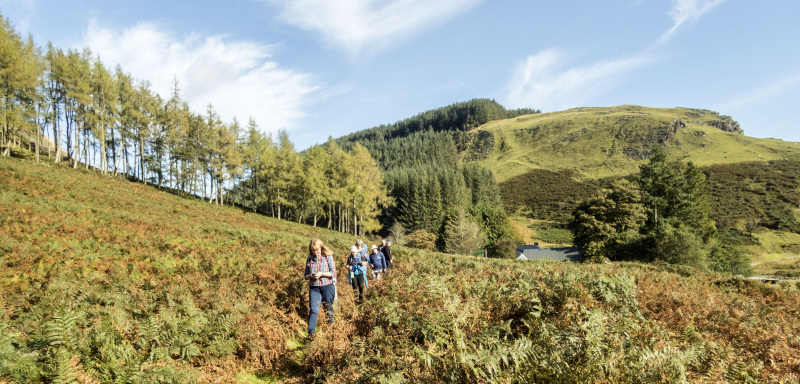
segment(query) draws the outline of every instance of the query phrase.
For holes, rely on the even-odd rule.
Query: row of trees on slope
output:
[[[320,221],[326,221],[327,228],[358,234],[377,231],[381,228],[377,216],[393,202],[387,195],[382,174],[377,163],[363,146],[357,145],[346,153],[331,139],[323,145],[312,147],[302,153],[295,152],[284,131],[279,132],[279,143],[273,143],[271,138],[251,128],[248,134],[244,150],[247,178],[238,184],[229,194],[231,200],[254,211],[269,213],[274,217],[292,219],[317,226]]]
[[[14,147],[34,145],[38,162],[42,144],[46,147],[49,158],[56,162],[67,161],[74,167],[94,167],[104,173],[123,174],[139,180],[173,188],[188,193],[197,193],[222,199],[220,192],[223,183],[241,173],[242,160],[236,144],[241,128],[238,122],[223,123],[210,104],[203,115],[192,111],[181,97],[177,82],[168,100],[151,91],[149,83],[135,79],[119,66],[111,71],[88,50],[63,50],[50,44],[43,50],[35,45],[31,39],[23,41],[4,18],[0,24],[0,35],[2,94],[2,128],[0,135],[3,155],[8,156]]]
[[[105,174],[125,176],[187,195],[196,195],[220,204],[225,203],[225,193],[244,179],[248,181],[231,197],[253,209],[268,213],[274,217],[316,223],[326,218],[328,227],[360,233],[377,229],[378,205],[388,203],[380,171],[367,150],[359,146],[351,146],[347,153],[333,143],[299,154],[285,132],[280,130],[276,138],[262,133],[252,118],[244,128],[234,117],[232,122],[224,123],[211,105],[201,114],[193,112],[182,98],[177,81],[169,98],[165,99],[151,90],[147,82],[137,80],[117,66],[112,72],[88,50],[66,52],[50,44],[42,51],[30,38],[24,41],[3,18],[0,27],[0,81],[2,88],[0,150],[5,157],[13,150],[32,145],[39,162],[41,145],[46,148],[48,159],[55,162],[67,161],[70,166],[96,169]]]
[[[612,260],[628,260],[661,261],[738,274],[748,273],[749,267],[747,259],[739,249],[720,245],[708,197],[707,176],[691,162],[685,165],[675,162],[669,162],[667,152],[661,147],[656,147],[648,163],[641,166],[638,174],[615,181],[611,187],[602,189],[595,195],[578,206],[569,225],[576,245],[581,246],[585,258],[591,261]]]
[[[358,132],[339,140],[343,148],[332,141],[299,154],[283,130],[275,138],[260,133],[256,122],[250,119],[244,127],[235,119],[225,124],[210,104],[203,115],[192,111],[182,97],[176,81],[169,99],[153,92],[147,82],[135,79],[118,66],[112,71],[88,50],[62,50],[50,44],[43,51],[30,38],[23,41],[4,18],[0,32],[3,89],[1,151],[7,157],[13,149],[33,144],[38,162],[42,146],[52,162],[67,161],[70,166],[96,169],[105,174],[120,175],[188,195],[195,195],[223,205],[227,199],[275,217],[317,225],[322,219],[329,228],[362,233],[398,224],[422,240],[432,236],[434,245],[438,250],[469,253],[475,248],[513,238],[499,198],[499,190],[491,172],[476,166],[462,167],[452,135],[492,120],[538,111],[527,109],[509,111],[491,100],[474,100],[423,113],[395,124]]]
[[[380,126],[346,135],[340,139],[345,147],[347,142],[378,142],[408,136],[416,132],[427,131],[440,132],[468,131],[490,121],[511,118],[528,114],[540,113],[540,110],[525,108],[508,110],[494,100],[484,99],[474,99],[469,101],[453,104],[449,106],[427,111],[410,118],[402,120],[392,124]]]

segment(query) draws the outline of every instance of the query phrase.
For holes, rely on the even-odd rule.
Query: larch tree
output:
[[[101,173],[106,174],[108,170],[107,155],[107,133],[113,134],[114,121],[117,114],[117,98],[115,82],[113,78],[98,58],[93,63],[90,83],[93,100],[90,116],[92,132],[97,139],[100,150],[100,166]]]
[[[377,219],[381,206],[388,206],[390,201],[378,164],[366,148],[357,143],[350,153],[349,166],[351,170],[349,186],[349,190],[353,203],[353,222],[354,234],[358,235],[379,229],[380,225]],[[360,222],[361,231],[359,231],[359,218]]]
[[[263,134],[259,129],[256,121],[251,116],[246,127],[246,132],[242,148],[242,158],[243,170],[250,178],[245,192],[247,201],[251,203],[252,211],[256,212],[260,204],[261,190],[261,182],[265,175],[263,174],[269,163],[271,163],[274,156],[274,149],[272,145],[272,140]]]
[[[294,202],[290,198],[290,189],[295,181],[297,174],[301,171],[301,167],[299,155],[295,150],[294,145],[289,139],[287,132],[283,129],[278,131],[277,149],[275,161],[271,165],[271,175],[270,179],[274,195],[274,203],[277,210],[277,218],[282,218],[282,213],[289,207],[293,206]]]
[[[348,156],[340,146],[331,137],[324,145],[328,160],[328,166],[325,172],[328,184],[328,192],[326,204],[328,212],[327,216],[328,220],[327,229],[334,229],[333,217],[337,217],[338,230],[342,232],[345,230],[343,223],[343,207],[346,199],[347,181],[350,170],[346,165]]]
[[[152,125],[154,118],[156,105],[156,101],[151,91],[149,82],[142,82],[134,89],[134,106],[132,109],[132,127],[135,140],[139,171],[139,178],[143,184],[147,184],[147,171],[146,146],[151,135],[152,131]]]
[[[66,78],[64,73],[66,70],[66,58],[62,50],[53,46],[52,43],[48,43],[48,48],[45,57],[46,67],[45,86],[51,105],[51,112],[50,119],[53,130],[53,137],[55,154],[53,159],[56,163],[60,162],[62,158],[62,134],[61,115],[63,111],[62,104],[66,94]]]
[[[66,91],[63,100],[63,109],[65,116],[65,121],[67,145],[67,151],[70,156],[73,168],[77,168],[80,157],[81,147],[80,143],[82,130],[88,128],[84,112],[88,110],[91,103],[91,99],[89,83],[90,75],[90,66],[89,61],[90,51],[79,52],[75,50],[69,50],[65,58],[64,82]]]
[[[2,114],[2,129],[0,129],[0,146],[4,147],[2,154],[8,157],[13,139],[23,134],[28,134],[32,125],[31,119],[34,113],[37,78],[37,69],[35,57],[32,57],[33,51],[32,47],[25,47],[25,45],[6,19],[2,18],[0,24],[0,110]]]
[[[325,215],[325,208],[327,196],[329,196],[331,187],[326,176],[326,171],[330,166],[330,160],[328,152],[321,146],[315,146],[308,149],[303,156],[302,163],[304,177],[299,186],[300,193],[298,197],[305,202],[306,208],[313,217],[313,226],[317,227],[318,217]]]

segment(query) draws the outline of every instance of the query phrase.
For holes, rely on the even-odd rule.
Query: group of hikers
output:
[[[309,319],[308,326],[309,338],[313,338],[315,334],[318,314],[323,302],[327,308],[329,321],[334,323],[333,310],[333,303],[336,297],[337,270],[332,251],[320,239],[314,238],[309,245],[309,254],[305,262],[304,277],[308,282],[309,288]],[[363,299],[364,292],[368,285],[367,271],[370,271],[373,279],[380,280],[387,271],[393,267],[393,260],[391,250],[391,239],[382,239],[381,246],[373,245],[369,248],[360,238],[350,249],[350,253],[345,264],[347,281],[358,294],[355,302],[360,303]]]

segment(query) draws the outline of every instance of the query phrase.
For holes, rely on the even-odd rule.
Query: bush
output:
[[[406,236],[406,242],[408,246],[421,249],[430,251],[434,249],[436,239],[436,235],[431,233],[424,230],[418,230],[411,233]]]
[[[729,273],[733,275],[738,275],[749,276],[754,273],[750,265],[750,261],[743,250],[739,248],[733,247],[715,246],[709,254],[708,259],[708,267],[715,272],[724,273]]]
[[[487,247],[487,253],[488,257],[497,258],[501,258],[516,259],[516,248],[520,245],[512,239],[508,238],[503,238]]]
[[[706,267],[707,251],[702,239],[685,226],[681,225],[677,227],[664,223],[654,233],[652,253],[654,260],[660,260],[669,263],[687,265],[703,269]]]

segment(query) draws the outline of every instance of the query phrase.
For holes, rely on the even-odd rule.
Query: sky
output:
[[[747,136],[800,141],[800,12],[800,0],[608,0],[604,1],[480,0],[112,0],[0,0],[0,12],[22,36],[30,35],[40,47],[50,43],[65,50],[87,48],[110,68],[120,67],[164,97],[171,95],[175,81],[194,112],[203,114],[210,104],[227,123],[235,117],[244,125],[251,117],[266,134],[285,129],[299,150],[356,131],[409,118],[421,112],[477,98],[491,98],[508,108],[534,108],[546,113],[580,107],[598,107],[630,104],[653,107],[684,107],[714,110],[739,122]]]

